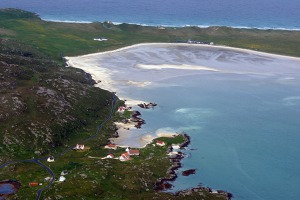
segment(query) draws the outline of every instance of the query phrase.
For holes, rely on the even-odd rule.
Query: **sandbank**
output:
[[[247,49],[240,48],[227,46],[221,45],[216,45],[198,44],[178,43],[138,43],[140,44],[136,44],[124,47],[114,50],[109,51],[87,54],[80,56],[76,56],[78,57],[82,57],[98,55],[102,55],[109,54],[126,50],[133,48],[145,46],[156,46],[158,45],[163,47],[182,46],[189,47],[193,46],[204,47],[219,49],[233,50],[236,51],[248,53],[252,53],[260,55],[268,56],[273,57],[293,59],[300,60],[300,58],[296,57],[289,56],[276,54],[269,53],[258,51]],[[72,57],[65,57],[67,59]]]

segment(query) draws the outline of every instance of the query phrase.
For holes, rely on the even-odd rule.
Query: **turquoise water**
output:
[[[231,191],[236,199],[248,200],[261,199],[276,200],[284,199],[295,200],[299,198],[300,192],[300,162],[299,158],[300,148],[298,144],[300,137],[299,125],[300,113],[300,91],[299,82],[295,86],[278,84],[273,80],[252,78],[235,75],[214,75],[180,77],[182,78],[168,79],[168,83],[174,82],[180,86],[157,89],[144,89],[133,92],[139,98],[152,99],[160,105],[153,111],[142,111],[143,117],[147,120],[146,129],[153,130],[163,127],[169,127],[186,131],[192,137],[192,143],[185,152],[187,156],[183,161],[183,168],[178,172],[179,177],[174,183],[173,191],[184,189],[201,184],[217,189]],[[180,171],[192,168],[197,169],[197,174],[186,177],[180,176]]]
[[[178,171],[179,176],[170,192],[202,185],[231,192],[237,200],[298,200],[300,195],[300,147],[299,143],[300,139],[300,60],[257,53],[250,51],[230,50],[226,48],[192,45],[156,45],[152,44],[132,48],[112,53],[79,57],[73,62],[85,63],[80,67],[94,75],[99,68],[106,69],[113,80],[112,84],[120,97],[149,101],[159,104],[155,109],[144,110],[138,108],[146,122],[142,129],[130,131],[128,138],[119,143],[123,145],[139,146],[140,138],[149,135],[155,136],[157,132],[171,131],[176,132],[184,131],[191,136],[191,144],[184,152],[187,156],[182,160],[183,168]],[[180,171],[194,168],[197,170],[195,175],[184,177],[180,175]],[[132,81],[140,84],[144,81],[152,83],[144,87],[132,85]],[[203,66],[215,69],[215,71],[199,70]],[[104,77],[99,75],[99,81]]]
[[[300,0],[291,0],[287,1],[281,0],[225,0],[221,1],[217,0],[165,0],[167,1],[153,0],[149,1],[143,0],[132,0],[128,1],[122,0],[54,0],[50,1],[46,0],[0,0],[0,8],[5,8],[10,7],[23,9],[36,12],[44,19],[50,20],[67,21],[102,21],[109,20],[115,22],[121,22],[152,25],[183,26],[187,25],[208,26],[216,25],[220,26],[269,28],[280,29],[300,29],[300,25],[299,21],[300,17]]]

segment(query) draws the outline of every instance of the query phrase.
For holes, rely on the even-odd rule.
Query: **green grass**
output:
[[[28,13],[23,17],[18,18],[16,13],[13,15],[7,11],[0,10],[0,27],[15,34],[5,36],[11,38],[19,40],[37,49],[58,60],[63,56],[71,56],[109,50],[118,48],[134,44],[146,42],[174,42],[180,40],[187,40],[189,39],[207,41],[212,41],[217,44],[256,50],[286,55],[296,56],[300,57],[300,31],[269,30],[247,29],[239,29],[224,27],[218,27],[200,28],[196,27],[172,28],[168,28],[161,30],[154,27],[147,27],[135,25],[124,24],[118,25],[114,25],[103,23],[80,24],[76,23],[66,23],[48,22],[40,20],[36,16],[32,16]],[[102,42],[92,40],[93,38],[103,37],[108,38],[108,41]]]

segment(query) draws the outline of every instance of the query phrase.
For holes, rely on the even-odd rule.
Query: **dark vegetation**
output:
[[[80,132],[89,132],[94,133],[96,128],[95,121],[105,118],[109,112],[112,95],[110,92],[102,90],[93,86],[94,82],[89,74],[77,69],[61,67],[57,61],[50,59],[35,49],[16,41],[8,39],[0,39],[0,90],[1,94],[0,99],[0,125],[1,153],[0,157],[2,162],[8,159],[38,156],[48,154],[56,147],[61,146],[70,139],[70,136],[75,135]]]

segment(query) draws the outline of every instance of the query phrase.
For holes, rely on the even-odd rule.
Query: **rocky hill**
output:
[[[79,131],[86,129],[93,131],[95,121],[105,117],[108,112],[107,108],[111,101],[112,93],[93,87],[94,82],[89,74],[77,69],[63,67],[59,62],[51,60],[37,50],[19,42],[8,39],[0,39],[0,140],[2,144],[0,148],[1,161],[7,157],[24,157],[25,155],[32,156],[36,154],[44,154],[50,151],[54,147],[62,145],[73,134]],[[92,123],[93,125],[90,130],[89,127]]]

